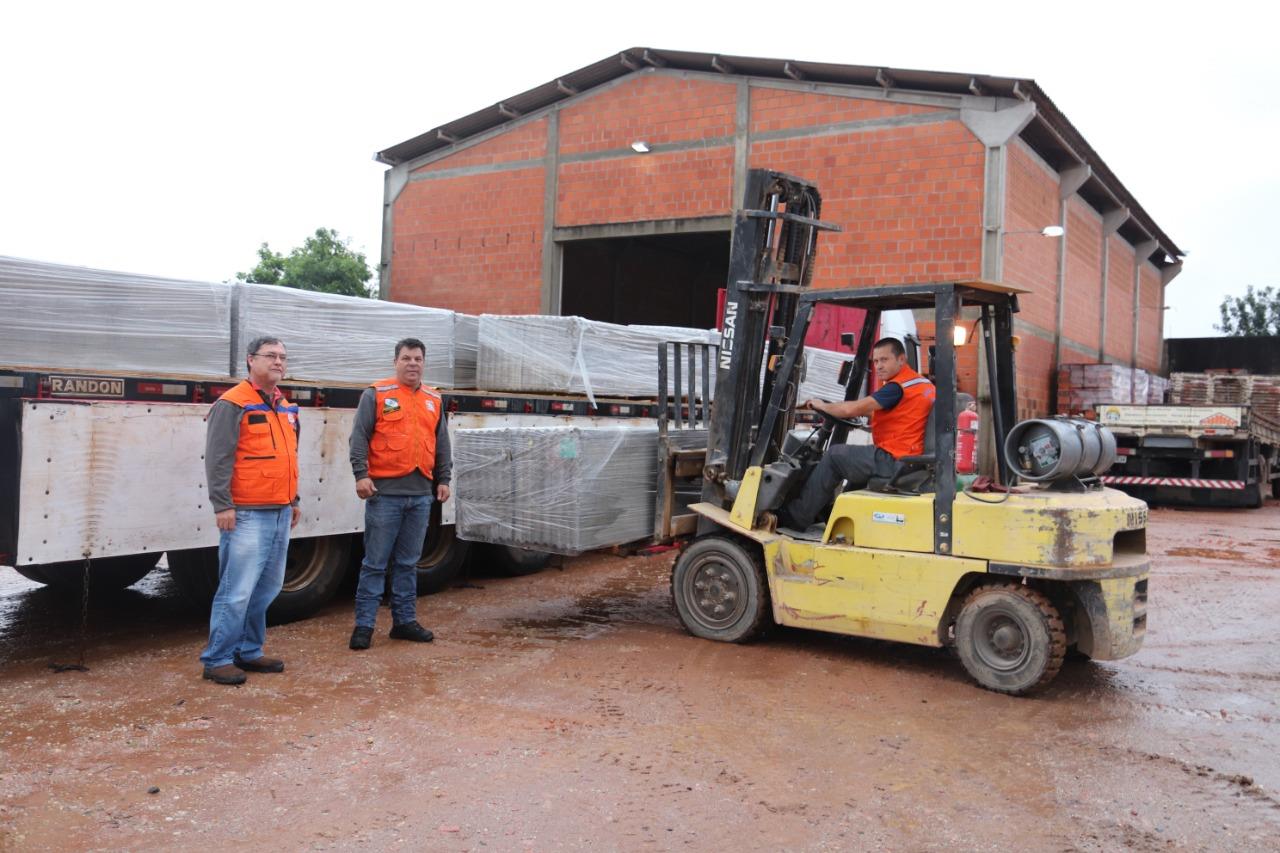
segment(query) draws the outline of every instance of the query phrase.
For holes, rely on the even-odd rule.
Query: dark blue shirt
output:
[[[874,400],[885,410],[892,409],[900,402],[904,395],[904,391],[900,384],[893,382],[888,382],[871,395]]]

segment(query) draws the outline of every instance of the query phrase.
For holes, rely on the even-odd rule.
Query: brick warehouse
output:
[[[714,326],[717,288],[724,287],[732,216],[749,167],[775,168],[816,182],[823,194],[823,217],[845,229],[824,238],[814,285],[826,287],[982,278],[1026,288],[1017,320],[1020,415],[1049,414],[1058,363],[1104,361],[1160,370],[1165,286],[1180,272],[1182,254],[1033,80],[828,64],[633,48],[377,153],[386,173],[381,271],[382,297],[470,312],[575,314],[608,321]],[[959,353],[962,387],[976,392],[977,343],[974,335]],[[1066,229],[1059,239],[1039,233],[1050,224]]]

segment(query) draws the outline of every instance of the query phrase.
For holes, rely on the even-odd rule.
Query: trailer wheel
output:
[[[738,643],[753,639],[763,631],[769,617],[769,592],[759,546],[722,535],[708,535],[694,540],[675,562],[672,572],[671,586],[674,603],[681,622],[691,634],[707,639]]]
[[[1029,587],[1018,584],[981,585],[970,593],[961,609],[955,628],[957,652],[967,672],[984,688],[1013,695],[1022,695],[1048,683],[1056,676],[1064,660],[1067,648],[1065,628],[1059,612],[1045,595]]]
[[[280,593],[267,611],[268,623],[277,624],[299,620],[312,615],[331,600],[345,576],[349,566],[351,539],[349,534],[332,535],[291,540],[288,547],[284,582]]]
[[[551,557],[550,553],[523,549],[513,546],[486,544],[480,550],[480,554],[473,559],[481,559],[484,569],[488,572],[501,577],[516,577],[530,575],[540,572],[546,567]]]
[[[285,578],[281,592],[268,610],[267,618],[270,623],[279,624],[304,618],[314,613],[332,598],[347,571],[350,552],[350,536],[346,534],[294,540],[290,542],[286,562]],[[176,584],[190,602],[201,610],[209,607],[217,591],[219,579],[218,548],[210,547],[169,553],[169,567]]]
[[[92,559],[90,569],[90,590],[120,590],[131,586],[152,571],[159,561],[160,553]],[[80,560],[36,566],[14,567],[17,572],[28,579],[63,591],[80,593],[82,588],[84,564]]]
[[[421,558],[417,565],[417,591],[419,595],[438,593],[454,584],[463,574],[471,543],[456,537],[456,526],[441,524],[441,503],[433,501],[428,529]]]

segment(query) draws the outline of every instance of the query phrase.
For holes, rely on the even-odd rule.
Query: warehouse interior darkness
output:
[[[708,328],[716,326],[717,291],[725,286],[728,271],[730,232],[702,233],[563,241],[561,314],[620,324],[661,325]]]

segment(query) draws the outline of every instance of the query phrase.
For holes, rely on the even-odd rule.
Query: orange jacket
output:
[[[282,396],[277,399],[274,409],[263,402],[260,393],[248,380],[244,380],[223,394],[220,398],[242,408],[238,442],[231,482],[231,497],[236,506],[266,506],[290,504],[297,495],[299,474],[297,451],[297,431],[298,407]]]
[[[402,477],[418,469],[426,478],[433,478],[436,446],[436,432],[442,413],[442,397],[436,389],[420,385],[416,390],[403,386],[393,377],[372,383],[376,396],[376,422],[369,441],[368,470],[370,478],[385,479]]]
[[[896,458],[923,454],[924,450],[924,433],[928,416],[932,408],[936,394],[934,385],[910,367],[905,365],[890,381],[899,384],[903,391],[903,398],[892,408],[873,412],[871,419],[872,442]]]

